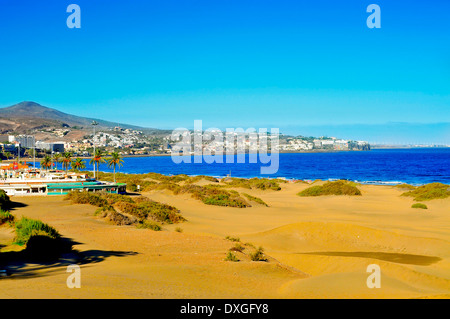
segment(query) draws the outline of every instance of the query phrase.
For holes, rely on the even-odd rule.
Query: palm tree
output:
[[[51,157],[47,155],[46,154],[41,162],[41,167],[47,169],[47,170],[52,167],[53,164],[52,161]]]
[[[106,162],[104,158],[103,159],[103,154],[101,150],[99,149],[98,148],[95,152],[94,157],[90,160],[90,164],[94,164],[94,171],[95,169],[95,165],[97,165],[97,177],[98,175],[99,169],[99,165]]]
[[[60,161],[61,155],[60,153],[56,153],[54,154],[53,155],[53,161],[55,162],[56,168],[57,170],[58,168],[58,164]]]
[[[76,158],[72,163],[72,166],[75,171],[79,171],[80,170],[86,168],[85,162],[80,158]]]
[[[69,152],[65,152],[63,155],[62,160],[62,164],[67,174],[67,170],[70,168],[72,160],[72,154]]]
[[[9,152],[5,152],[4,154],[8,161],[12,156],[13,155]]]
[[[116,169],[116,167],[122,167],[123,165],[122,163],[124,162],[121,156],[118,152],[112,152],[111,154],[111,158],[108,159],[108,166],[109,168],[113,167],[114,171],[114,183],[116,183],[115,175]]]

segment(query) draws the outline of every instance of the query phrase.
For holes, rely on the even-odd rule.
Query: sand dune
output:
[[[176,206],[188,221],[177,225],[166,225],[161,233],[127,226],[115,226],[93,216],[95,208],[88,205],[73,205],[58,197],[13,198],[28,206],[16,208],[12,213],[39,219],[52,225],[62,234],[78,243],[75,247],[84,258],[82,265],[82,289],[66,288],[66,263],[61,262],[50,265],[20,265],[11,277],[0,279],[0,297],[7,298],[41,297],[48,298],[300,298],[450,298],[450,199],[427,202],[429,209],[425,211],[411,209],[412,199],[399,196],[402,192],[390,186],[361,186],[363,197],[329,196],[317,198],[304,198],[294,195],[307,186],[303,184],[283,184],[281,192],[235,189],[262,198],[270,207],[258,205],[243,209],[205,205],[187,195],[174,195],[167,191],[157,191],[143,194],[152,199]],[[245,254],[236,253],[242,261],[236,263],[224,261],[226,253],[233,243],[225,240],[225,236],[238,236],[241,241],[264,247],[270,262],[252,262]],[[369,289],[366,284],[369,264],[379,264],[382,276],[380,289]],[[0,244],[9,240],[8,229],[0,227]],[[182,227],[183,233],[174,232],[175,227]]]

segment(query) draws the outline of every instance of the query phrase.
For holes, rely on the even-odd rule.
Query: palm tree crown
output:
[[[73,164],[71,164],[74,170],[78,171],[82,169],[86,168],[85,162],[80,158],[76,158],[72,163]]]
[[[116,167],[122,167],[123,165],[122,163],[124,162],[121,156],[118,152],[112,152],[110,155],[112,156],[108,159],[108,163],[107,163],[109,168],[113,167],[114,171],[114,184],[116,181],[115,177]]]
[[[57,170],[58,168],[58,163],[60,162],[61,154],[57,153],[54,153],[52,157],[55,163],[56,167]]]
[[[72,154],[70,152],[66,152],[63,154],[62,163],[63,167],[66,171],[67,174],[67,170],[70,168],[72,161]]]
[[[98,148],[95,152],[94,157],[90,160],[90,164],[94,164],[94,168],[95,170],[95,165],[97,165],[97,175],[98,177],[99,166],[101,163],[105,163],[106,162],[104,158],[103,159],[104,155],[103,152],[99,149]]]
[[[47,169],[47,170],[53,166],[52,160],[50,156],[48,155],[46,155],[41,162],[41,167]]]

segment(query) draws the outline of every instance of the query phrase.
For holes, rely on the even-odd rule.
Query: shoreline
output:
[[[280,163],[283,159],[286,164],[281,166],[279,171],[271,175],[262,175],[259,171],[245,165],[251,164],[247,160],[243,166],[216,163],[209,165],[203,160],[198,169],[191,165],[175,166],[168,157],[172,154],[152,154],[124,155],[124,167],[117,169],[117,173],[137,175],[151,173],[156,173],[168,176],[183,174],[191,176],[205,175],[217,178],[229,177],[230,172],[232,177],[248,179],[254,178],[283,179],[289,181],[303,180],[312,181],[320,179],[324,181],[345,180],[364,185],[392,185],[407,184],[418,186],[434,183],[450,184],[448,176],[441,174],[431,165],[428,174],[422,175],[417,172],[402,171],[392,174],[386,170],[378,172],[367,166],[366,162],[374,159],[378,160],[386,158],[392,158],[392,165],[396,165],[397,151],[388,154],[378,153],[376,149],[374,153],[360,154],[364,151],[325,150],[315,150],[317,151],[283,152],[279,154],[318,154],[309,156],[280,155]],[[351,164],[353,157],[363,165],[357,172],[351,169],[339,170],[339,167],[347,168],[344,163],[329,169],[321,167],[334,159],[338,160],[343,156],[347,163]],[[292,170],[286,169],[291,161],[302,166],[303,161],[310,165],[314,165],[312,171],[300,168]],[[79,157],[85,162],[86,166],[82,171],[91,172],[92,166],[89,162],[90,157]],[[33,168],[33,158],[21,158],[21,162],[25,162]],[[113,173],[105,164],[100,167],[101,173]],[[437,153],[445,160],[447,152],[443,148],[439,148],[443,150]],[[36,168],[39,169],[42,158],[35,158]],[[6,160],[2,162],[6,164],[15,162],[14,160]],[[165,157],[164,159],[146,159],[144,158]],[[324,157],[320,154],[336,154]],[[58,164],[58,170],[62,171],[61,164]],[[402,162],[403,167],[410,162]],[[142,160],[131,160],[134,158],[142,158]],[[411,165],[417,165],[413,159]]]
[[[369,150],[315,150],[293,151],[281,151],[277,154],[303,154],[326,153],[349,153],[354,152],[358,153],[363,152],[369,152],[375,150],[401,150],[424,149],[428,150],[433,149],[450,149],[449,147],[438,146],[440,147],[378,147],[374,147]],[[122,158],[129,158],[152,157],[165,157],[172,156],[172,154],[132,154],[128,155],[122,155]],[[29,163],[33,162],[33,158],[24,157],[20,160]],[[73,158],[90,159],[93,157],[77,156]],[[3,160],[4,163],[13,163],[15,160],[8,159],[10,160]],[[44,158],[35,158],[35,162],[40,162]],[[255,154],[253,153],[245,152],[245,154]],[[234,153],[234,155],[243,154],[241,153]],[[196,156],[192,154],[188,156]],[[178,156],[184,156],[182,155],[175,155]]]
[[[440,181],[433,181],[421,183],[413,182],[409,182],[394,180],[383,181],[371,180],[360,180],[344,178],[318,178],[314,179],[308,178],[290,178],[283,176],[269,177],[271,176],[238,176],[218,175],[203,173],[205,174],[188,174],[184,173],[174,174],[161,173],[152,171],[141,173],[126,172],[122,172],[118,170],[115,174],[138,175],[142,175],[151,173],[160,174],[166,176],[186,175],[190,177],[202,176],[206,176],[213,177],[218,179],[229,178],[251,179],[256,178],[263,179],[270,179],[274,180],[279,179],[289,182],[304,181],[312,184],[317,181],[321,181],[325,182],[341,180],[358,184],[362,185],[385,186],[394,186],[399,185],[406,184],[417,187],[429,184],[436,183],[440,183],[445,184],[450,186],[450,184]],[[113,174],[113,172],[99,170],[99,173],[109,174]],[[93,173],[89,170],[85,170],[83,171],[79,171],[79,173]],[[59,169],[57,170],[62,172],[65,170]],[[69,170],[69,172],[74,172],[73,170]]]

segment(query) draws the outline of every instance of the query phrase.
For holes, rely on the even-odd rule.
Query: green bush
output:
[[[129,225],[138,222],[142,224],[146,219],[152,219],[159,222],[171,224],[182,222],[186,220],[180,213],[178,209],[172,206],[156,202],[141,196],[133,199],[129,196],[116,194],[111,194],[103,192],[91,193],[93,192],[79,192],[75,191],[70,193],[65,197],[74,203],[85,204],[90,204],[99,207],[94,214],[108,219],[112,222],[118,225]],[[134,216],[137,220],[134,219],[117,212],[114,207],[118,208],[122,213]]]
[[[297,194],[297,195],[302,196],[314,196],[335,195],[341,195],[360,196],[361,194],[360,190],[356,186],[352,185],[345,181],[335,181],[333,182],[327,182],[321,186],[313,186],[308,188]]]
[[[240,178],[231,178],[226,181],[226,187],[240,188],[255,189],[267,190],[271,189],[277,191],[282,189],[278,184],[287,182],[282,180],[277,179],[257,178],[248,179]]]
[[[225,239],[233,242],[240,242],[240,238],[238,237],[236,237],[226,236]]]
[[[65,198],[66,200],[70,200],[74,203],[79,204],[88,204],[99,207],[107,207],[111,206],[104,196],[103,197],[103,193],[82,192],[76,191],[72,191],[67,194]]]
[[[417,204],[414,204],[410,207],[415,208],[424,209],[428,209],[428,208],[425,204],[419,203],[415,203]]]
[[[244,200],[236,191],[227,191],[219,187],[212,185],[202,186],[189,184],[182,187],[180,191],[182,193],[190,193],[193,198],[200,200],[204,203],[208,205],[212,205],[234,207],[243,208],[252,206]]]
[[[161,229],[162,229],[160,225],[152,221],[147,220],[141,221],[143,222],[138,223],[137,228],[146,229],[150,229],[156,231],[161,231]]]
[[[0,189],[0,209],[7,209],[9,207],[10,203],[10,199],[9,197],[4,190]]]
[[[300,196],[319,196],[324,195],[323,192],[323,187],[321,186],[313,186],[306,189],[299,193],[297,194]]]
[[[264,249],[261,247],[260,246],[257,250],[249,255],[251,260],[254,261],[267,261],[267,259],[264,254]]]
[[[62,236],[52,227],[38,220],[29,219],[23,216],[15,225],[16,229],[16,234],[15,243],[22,245],[26,245],[32,236],[41,236],[48,237],[51,239],[58,239]]]
[[[272,180],[263,178],[263,179],[254,178],[249,180],[253,188],[264,190],[268,190],[268,189],[277,191],[281,190],[281,187],[279,185],[279,180]]]
[[[423,201],[437,199],[442,199],[446,198],[450,196],[450,186],[445,184],[439,183],[432,183],[428,184],[415,188],[415,189],[402,194],[401,196],[405,196],[414,197],[414,201]]]
[[[118,202],[117,207],[123,212],[135,216],[141,220],[150,218],[154,220],[159,222],[171,224],[183,222],[186,220],[180,213],[178,209],[172,206],[156,202],[149,199],[143,197],[135,198],[135,202],[130,203],[128,202]]]
[[[4,210],[0,209],[0,225],[7,223],[11,225],[14,223],[14,217],[11,213],[7,211],[2,211]]]
[[[227,261],[238,262],[239,260],[236,256],[235,254],[234,254],[230,251],[229,250],[226,256],[225,261]]]

